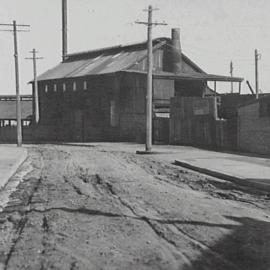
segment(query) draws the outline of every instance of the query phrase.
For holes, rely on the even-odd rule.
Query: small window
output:
[[[84,81],[83,85],[83,89],[86,90],[87,90],[87,81]]]
[[[11,120],[10,122],[10,126],[17,126],[17,121],[15,120]]]
[[[57,90],[57,84],[54,84],[54,89],[53,87],[55,93]]]
[[[66,85],[67,84],[63,83],[63,92],[67,91],[66,90]]]
[[[116,103],[113,99],[110,103],[110,123],[111,127],[115,127],[119,126],[119,118],[116,107]]]
[[[163,57],[162,53],[161,49],[158,53],[158,68],[162,68],[162,55]]]
[[[77,87],[76,82],[73,82],[73,91],[74,91],[78,90],[76,89]]]
[[[48,85],[46,84],[44,88],[45,93],[48,93]]]

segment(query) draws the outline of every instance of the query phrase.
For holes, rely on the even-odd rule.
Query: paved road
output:
[[[138,269],[216,270],[235,269],[265,270],[270,268],[270,205],[268,193],[255,193],[253,189],[243,189],[232,183],[195,174],[171,164],[172,157],[165,153],[151,156],[140,156],[135,154],[136,145],[122,144],[94,144],[86,146],[67,146],[45,145],[29,148],[32,170],[19,185],[17,189],[11,196],[11,200],[0,216],[0,268],[9,269]]]

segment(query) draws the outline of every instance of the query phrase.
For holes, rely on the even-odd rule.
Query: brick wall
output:
[[[250,104],[239,108],[238,113],[238,146],[239,150],[244,151],[252,152],[262,154],[270,154],[270,117],[260,117],[259,112],[259,102],[255,102],[257,103]]]

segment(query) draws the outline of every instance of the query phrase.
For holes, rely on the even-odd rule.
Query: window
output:
[[[110,123],[111,127],[117,127],[119,124],[119,118],[116,108],[116,103],[113,99],[110,103]]]
[[[63,92],[67,91],[66,90],[66,85],[67,84],[63,83]]]
[[[11,120],[10,122],[10,126],[17,126],[17,121],[15,120]]]
[[[84,81],[83,85],[83,89],[86,90],[87,90],[87,81]]]
[[[55,83],[53,88],[55,93],[57,90],[57,84],[56,85]]]
[[[23,121],[23,126],[30,126],[31,122],[32,121],[26,120]]]
[[[162,68],[162,61],[163,55],[161,50],[159,50],[158,53],[158,68]]]
[[[44,88],[45,93],[48,93],[48,85],[46,84]]]
[[[75,80],[73,83],[73,91],[76,91],[77,86]]]

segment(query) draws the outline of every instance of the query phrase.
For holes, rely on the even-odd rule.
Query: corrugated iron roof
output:
[[[117,72],[126,68],[132,63],[134,63],[140,58],[146,54],[146,49],[142,50],[138,50],[133,52],[126,52],[124,51],[113,54],[107,55],[102,54],[97,57],[89,58],[82,60],[78,60],[65,62],[61,63],[54,68],[44,73],[38,77],[38,80],[48,80],[62,78],[67,78],[79,77],[83,76],[104,74]]]
[[[123,46],[118,46],[100,49],[98,50],[82,52],[80,53],[70,54],[67,56],[65,61],[59,64],[55,67],[47,71],[38,77],[38,81],[45,80],[49,80],[63,78],[69,78],[93,75],[105,74],[112,73],[123,70],[134,64],[138,61],[147,56],[146,42]],[[163,45],[169,38],[159,38],[153,40],[154,49],[158,48],[160,44]]]
[[[3,120],[16,120],[16,101],[14,100],[10,101],[0,101],[0,119]],[[32,101],[30,100],[22,100],[21,103],[22,119],[24,120],[29,119],[32,115]]]
[[[142,61],[143,59],[147,57],[147,47],[145,42],[121,46],[123,45],[118,46],[71,54],[67,55],[66,60],[53,68],[47,71],[38,77],[38,81],[51,80],[65,78],[83,77],[84,76],[107,74],[114,73],[121,71],[133,71],[129,69],[138,62]],[[196,72],[192,74],[188,73],[181,73],[177,74],[166,72],[159,73],[155,76],[168,76],[176,78],[201,80],[216,81],[228,81],[239,82],[243,80],[242,78],[223,76],[208,74],[201,69],[185,55],[183,53],[183,60],[194,68]],[[169,42],[170,38],[158,38],[153,40],[153,50],[156,50]]]
[[[65,61],[59,64],[55,67],[47,71],[38,77],[38,81],[66,78],[83,77],[83,76],[107,74],[125,70],[131,67],[142,60],[147,57],[147,49],[146,42],[141,42],[143,43],[139,43],[123,46],[119,46],[104,48],[97,50],[71,54],[67,56]],[[153,40],[153,51],[161,47],[167,43],[171,39],[167,38],[158,38]],[[186,56],[183,53],[183,60],[193,66],[199,72],[206,73],[202,70]]]
[[[116,54],[124,50],[127,51],[131,51],[143,49],[146,49],[146,41],[142,42],[123,45],[119,45],[110,47],[100,48],[95,50],[79,52],[77,53],[68,54],[65,61],[75,61],[73,60],[83,59],[103,54]],[[161,43],[166,44],[163,42],[167,42],[171,39],[170,38],[162,37],[158,38],[153,39],[153,45],[155,46]]]

